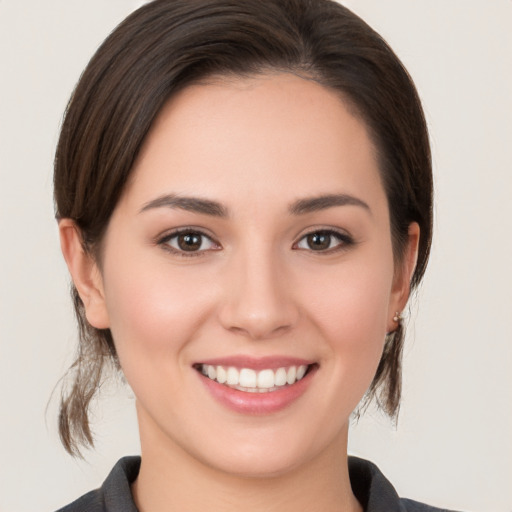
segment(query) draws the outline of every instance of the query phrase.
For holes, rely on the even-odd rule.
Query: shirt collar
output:
[[[376,465],[366,460],[354,457],[349,457],[349,473],[353,492],[363,507],[365,512],[401,512],[405,510],[392,484],[385,478]],[[101,488],[104,500],[106,512],[138,512],[133,499],[130,487],[135,480],[139,472],[141,459],[137,456],[132,456],[121,458],[114,467]]]

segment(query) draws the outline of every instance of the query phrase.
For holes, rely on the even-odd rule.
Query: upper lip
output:
[[[229,356],[199,361],[193,366],[202,365],[221,366],[225,367],[246,368],[257,370],[272,369],[276,370],[283,367],[310,365],[315,362],[301,358],[286,356],[274,356],[256,357],[241,355],[232,355],[234,356]]]

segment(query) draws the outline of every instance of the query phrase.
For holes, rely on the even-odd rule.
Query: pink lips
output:
[[[207,365],[240,368],[249,368],[257,371],[267,369],[277,370],[278,368],[294,366],[309,365],[309,372],[301,379],[293,384],[284,386],[272,391],[260,393],[253,393],[239,390],[217,382],[197,372],[197,374],[207,389],[218,402],[237,413],[259,415],[275,413],[289,406],[304,394],[319,367],[308,360],[288,357],[274,357],[254,358],[243,356],[233,356],[224,358],[206,360],[199,363]]]

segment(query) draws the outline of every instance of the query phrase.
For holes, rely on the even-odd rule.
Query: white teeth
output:
[[[235,386],[239,384],[239,373],[237,369],[232,367],[229,367],[227,371],[227,384],[233,386]]]
[[[275,385],[278,386],[283,386],[287,383],[286,376],[287,378],[287,373],[285,368],[280,368],[276,371],[275,376]]]
[[[306,365],[302,365],[298,367],[296,377],[297,380],[301,380],[304,376],[307,370],[307,366]]]
[[[265,369],[258,371],[248,368],[241,368],[217,366],[203,364],[200,369],[201,373],[210,379],[233,388],[248,392],[262,392],[273,391],[287,385],[291,385],[303,378],[307,372],[308,366],[306,365],[283,367],[276,370],[270,369]]]
[[[214,380],[216,377],[216,368],[213,366],[208,366],[208,370],[207,374],[210,379]]]
[[[296,368],[297,367],[293,366],[289,368],[287,374],[287,382],[288,384],[292,384],[295,382],[296,378]]]
[[[239,385],[242,387],[255,388],[257,383],[257,375],[255,371],[251,369],[244,368],[240,370],[239,381]]]
[[[273,388],[275,384],[275,380],[274,373],[272,370],[268,369],[268,370],[259,371],[257,381],[258,388],[264,388],[266,389]]]
[[[217,366],[216,371],[217,375],[216,376],[216,380],[220,383],[222,384],[226,382],[227,380],[227,373],[225,369],[221,366]]]

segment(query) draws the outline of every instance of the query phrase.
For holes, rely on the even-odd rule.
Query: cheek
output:
[[[327,269],[325,273],[316,272],[315,278],[304,284],[304,293],[308,290],[309,299],[304,307],[308,309],[308,315],[326,341],[324,357],[327,364],[332,365],[340,381],[347,385],[354,387],[354,396],[364,393],[372,379],[381,356],[388,324],[388,312],[393,276],[393,264],[392,257],[384,257],[377,258],[371,257],[371,261],[359,260],[342,265],[334,269]]]
[[[130,367],[142,368],[145,362],[149,365],[159,361],[163,364],[167,361],[175,360],[189,340],[193,337],[195,330],[209,310],[211,299],[207,288],[197,287],[197,277],[186,271],[176,271],[164,262],[147,261],[143,254],[139,259],[134,255],[126,258],[115,258],[104,271],[108,278],[105,282],[105,295],[111,330],[122,367],[127,372]]]
[[[393,271],[392,261],[377,261],[375,265],[370,265],[360,262],[320,272],[316,271],[313,278],[304,284],[304,288],[308,295],[311,314],[320,326],[324,326],[333,336],[337,333],[359,345],[365,340],[370,341],[372,333],[380,337],[386,333],[388,310],[391,294]]]

